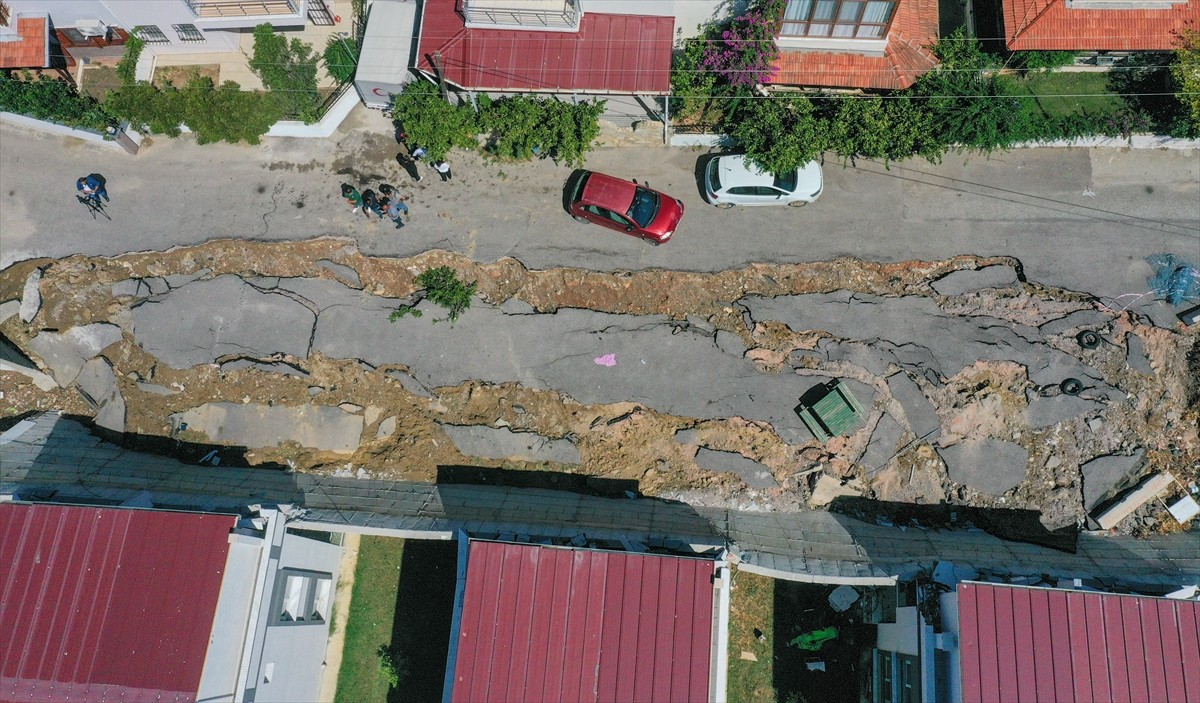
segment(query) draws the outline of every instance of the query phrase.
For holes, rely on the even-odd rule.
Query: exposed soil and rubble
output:
[[[245,460],[308,471],[431,481],[440,466],[463,464],[554,471],[636,481],[644,494],[746,508],[795,509],[826,505],[835,495],[862,495],[888,501],[1035,509],[1051,529],[1081,523],[1091,502],[1129,476],[1089,470],[1097,458],[1116,457],[1105,465],[1171,471],[1185,483],[1200,476],[1199,422],[1196,330],[1157,328],[1134,314],[1105,310],[1088,295],[1026,282],[1015,259],[972,257],[884,264],[852,260],[749,267],[715,273],[670,271],[600,272],[563,268],[533,272],[511,258],[484,265],[440,250],[405,259],[365,257],[348,239],[327,238],[291,243],[219,241],[162,252],[21,262],[0,273],[0,333],[54,380],[0,370],[4,415],[50,410],[95,417],[100,427],[197,443],[239,444],[254,436],[273,438],[271,446],[247,446]],[[457,325],[407,318],[388,324],[387,311],[412,298],[417,273],[444,264],[478,285],[478,300]],[[865,424],[824,444],[805,435],[791,408],[806,387],[829,378],[845,378],[868,411]],[[1172,528],[1145,511],[1122,524],[1122,531]],[[1083,378],[1085,391],[1067,398],[1057,389],[1064,376]],[[562,335],[563,355],[541,358],[538,347],[555,347],[536,335]],[[262,343],[237,337],[238,325],[271,330]],[[1076,341],[1080,330],[1095,331],[1104,341],[1092,350]],[[673,367],[655,352],[703,365]],[[670,368],[673,384],[650,382]],[[162,323],[161,315],[180,321],[178,330]],[[197,301],[234,300],[212,308]]]

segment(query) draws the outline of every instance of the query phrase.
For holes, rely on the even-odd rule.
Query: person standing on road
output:
[[[374,191],[369,189],[362,192],[362,202],[364,210],[364,214],[369,218],[369,213],[374,213],[381,218],[385,215]]]
[[[414,182],[420,182],[422,179],[417,168],[416,161],[405,152],[401,151],[396,156],[396,160]]]
[[[404,226],[403,217],[408,216],[409,211],[407,206],[400,197],[396,197],[388,202],[386,213],[389,218],[395,223],[395,228],[399,229]]]
[[[363,205],[362,197],[358,191],[351,185],[347,183],[342,183],[341,188],[342,196],[351,207],[353,213],[357,213]]]
[[[449,182],[452,177],[450,165],[445,160],[434,163],[434,169],[440,174],[442,182]]]
[[[100,205],[100,198],[107,202],[111,200],[106,190],[106,179],[98,173],[94,173],[77,179],[77,190],[83,193],[84,197],[91,199],[98,205]]]

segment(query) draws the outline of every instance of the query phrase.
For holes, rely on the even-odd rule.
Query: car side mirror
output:
[[[627,226],[625,229],[626,232],[631,232],[633,231],[633,227],[631,226]]]

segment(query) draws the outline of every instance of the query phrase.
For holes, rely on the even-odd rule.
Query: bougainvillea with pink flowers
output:
[[[733,19],[717,39],[712,39],[700,64],[704,69],[714,72],[730,85],[736,87],[751,87],[766,82],[774,74],[779,53],[775,40],[779,31],[787,0],[760,0],[743,15]]]

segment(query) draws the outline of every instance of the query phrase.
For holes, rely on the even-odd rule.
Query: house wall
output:
[[[896,623],[882,623],[877,626],[877,637],[876,648],[885,651],[916,656],[919,652],[919,620],[916,606],[897,607]]]
[[[721,2],[712,0],[638,0],[634,2],[627,0],[580,0],[584,13],[611,14],[623,14],[674,17],[677,38],[687,38],[698,35],[697,26],[710,20],[725,4]]]

